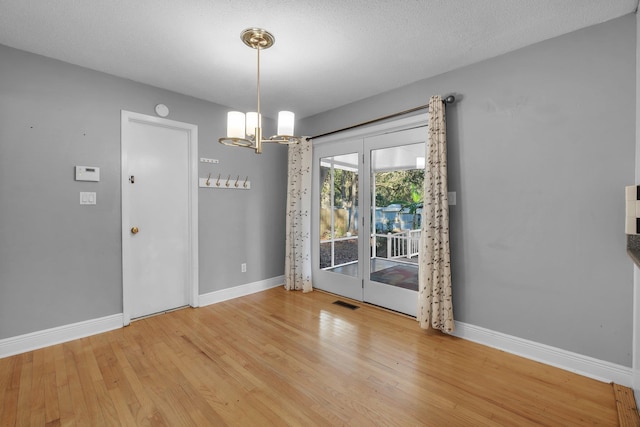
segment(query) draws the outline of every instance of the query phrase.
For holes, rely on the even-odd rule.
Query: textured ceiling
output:
[[[289,109],[305,117],[578,29],[606,21],[635,11],[639,0],[263,0],[254,3],[232,0],[0,0],[0,43],[9,46],[244,110],[255,110],[255,52],[240,41],[240,32],[247,27],[262,27],[275,34],[276,44],[261,54],[262,110],[272,118],[277,110]]]

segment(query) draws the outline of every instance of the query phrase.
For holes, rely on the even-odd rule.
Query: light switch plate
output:
[[[80,204],[83,205],[96,205],[97,198],[96,197],[96,192],[80,192]]]

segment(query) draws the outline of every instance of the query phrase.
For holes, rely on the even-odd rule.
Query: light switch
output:
[[[96,193],[94,192],[80,192],[80,204],[83,205],[96,205]]]

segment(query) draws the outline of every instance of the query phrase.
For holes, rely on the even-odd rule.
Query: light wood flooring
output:
[[[342,425],[365,426],[419,426],[548,425],[552,426],[597,425],[615,426],[618,422],[613,386],[456,338],[419,329],[416,320],[362,304],[356,311],[332,304],[336,296],[316,291],[306,294],[275,289],[198,309],[185,309],[134,322],[129,327],[0,360],[0,426],[96,426],[107,425],[196,426]]]

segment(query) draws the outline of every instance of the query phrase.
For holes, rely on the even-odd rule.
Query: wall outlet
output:
[[[242,273],[246,273],[247,269],[247,267],[246,263],[242,263],[241,266],[241,271]]]

